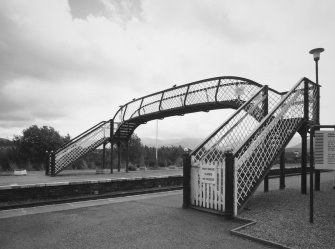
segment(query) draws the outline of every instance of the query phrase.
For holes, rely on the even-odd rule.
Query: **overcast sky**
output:
[[[241,76],[269,86],[280,91],[288,91],[302,76],[315,80],[314,62],[308,50],[318,47],[324,47],[325,51],[321,56],[319,74],[322,87],[321,98],[321,124],[335,124],[334,108],[335,104],[335,83],[333,78],[335,53],[335,0],[256,0],[252,1],[168,0],[28,0],[0,0],[0,137],[11,139],[14,134],[19,135],[23,129],[35,124],[52,126],[63,135],[75,136],[99,122],[113,117],[119,106],[135,98],[168,88],[175,84],[179,85],[216,76]],[[212,111],[208,113],[192,114],[159,121],[159,134],[160,138],[193,137],[205,137],[227,118],[231,111]],[[155,137],[155,122],[150,122],[134,131],[141,137]]]

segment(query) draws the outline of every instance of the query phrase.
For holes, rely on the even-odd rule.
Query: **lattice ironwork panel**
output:
[[[142,100],[143,99],[138,99],[132,102],[127,105],[127,108],[125,108],[126,112],[124,116],[124,119],[127,120],[131,118],[133,118],[139,116],[140,107]]]
[[[114,122],[116,122],[120,124],[123,122],[123,118],[125,110],[126,110],[126,106],[122,106],[124,107],[121,107],[115,115],[114,118]]]
[[[83,137],[79,140],[60,151],[55,155],[55,172],[56,174],[64,168],[88,152],[104,143],[106,139],[110,137],[110,122],[107,122],[95,130]]]
[[[319,91],[319,87],[314,84],[309,82],[308,84],[309,100],[309,120],[315,123],[317,122],[316,118],[317,108],[317,91]]]
[[[161,105],[161,110],[167,110],[182,107],[184,106],[184,102],[187,90],[188,87],[186,85],[185,87],[177,88],[174,90],[164,92]]]
[[[215,97],[218,86],[218,84],[220,80],[214,80],[212,81],[207,81],[196,84],[190,86],[187,96],[186,105],[215,102]]]
[[[268,108],[270,113],[278,104],[285,95],[285,94],[278,93],[273,91],[269,90],[268,101]]]
[[[160,94],[157,94],[147,97],[143,100],[142,106],[140,110],[141,115],[144,115],[157,112],[159,111],[160,102],[162,98],[162,93],[158,93]]]
[[[225,82],[221,82],[220,87],[217,94],[217,99],[219,102],[235,100],[240,100],[240,103],[243,103],[243,98],[245,101],[245,97],[243,97],[245,88],[245,85],[243,84],[239,84],[239,85],[231,83],[225,84],[223,83]]]
[[[236,181],[237,193],[236,200],[238,206],[242,205],[252,192],[260,180],[271,165],[271,163],[278,155],[282,148],[287,144],[289,140],[301,125],[304,119],[304,81],[302,81],[298,84],[287,94],[280,104],[276,107],[266,120],[263,121],[258,129],[250,137],[237,152],[235,155],[237,158],[236,170],[237,177]]]
[[[264,90],[257,93],[254,97],[250,99],[248,103],[244,104],[239,111],[238,111],[216,131],[215,131],[201,149],[196,152],[194,156],[195,160],[209,162],[223,162],[224,158],[224,151],[229,148],[234,149],[243,142],[246,137],[257,127],[259,122],[263,118],[264,113],[262,104],[266,97],[263,92]]]

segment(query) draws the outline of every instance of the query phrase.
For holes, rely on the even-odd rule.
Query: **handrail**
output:
[[[66,149],[68,147],[76,142],[82,137],[87,134],[92,132],[98,129],[105,124],[109,122],[110,122],[110,120],[108,121],[102,121],[99,123],[95,125],[79,135],[72,139],[67,143],[55,151],[56,154],[62,150]]]
[[[311,84],[312,82],[308,79],[304,77],[296,83],[279,102],[272,110],[272,111],[268,113],[266,117],[261,121],[257,129],[252,132],[241,144],[239,148],[235,149],[235,150],[233,153],[234,157],[236,157],[241,151],[245,145],[246,143],[247,145],[250,141],[260,129],[262,129],[264,124],[267,122],[269,118],[273,117],[274,113],[281,107],[282,107],[283,103],[290,97],[291,93],[295,92],[295,90],[300,84],[306,80],[308,80]]]
[[[199,145],[190,153],[191,156],[196,154],[208,141],[212,138],[224,127],[234,118],[247,106],[253,101],[255,97],[259,95],[264,90],[266,86],[263,86],[255,95],[246,102],[235,112],[220,126],[213,132]]]
[[[141,97],[142,98],[135,99],[121,106],[114,116],[113,119],[115,119],[119,113],[121,111],[127,106],[139,100],[140,99],[144,100],[146,98],[161,94],[178,89],[187,87],[201,83],[203,83],[208,81],[221,80],[219,81],[226,79],[239,80],[244,81],[259,87],[262,87],[263,85],[249,79],[243,78],[244,77],[230,76],[222,76],[218,77],[215,77],[189,83],[183,85],[177,86],[160,91]],[[280,95],[282,95],[282,93],[271,88],[269,88],[269,90]],[[214,86],[211,88],[216,88],[222,86],[224,86],[220,84],[216,85],[218,86]],[[230,84],[224,84],[227,85],[234,85],[237,83],[232,83]],[[124,122],[124,119],[120,121]],[[158,101],[155,102],[159,102],[159,99]]]

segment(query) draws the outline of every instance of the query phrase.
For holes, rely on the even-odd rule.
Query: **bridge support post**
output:
[[[51,153],[51,176],[55,176],[55,154],[52,150]]]
[[[268,192],[269,190],[269,173],[267,173],[264,178],[264,192]]]
[[[102,160],[102,169],[105,169],[106,155],[106,143],[103,143],[103,147]]]
[[[114,120],[110,120],[110,135],[111,151],[111,158],[110,169],[110,173],[113,174],[114,154],[113,146],[114,144]]]
[[[126,140],[126,173],[128,173],[129,159],[129,140]]]
[[[191,158],[189,154],[188,153],[184,153],[183,156],[183,208],[188,208],[190,205],[190,195],[191,191],[190,187],[191,175]]]
[[[46,152],[45,165],[45,175],[49,175],[49,170],[50,158],[50,154],[47,150]]]
[[[303,194],[307,194],[307,130],[305,126],[301,132],[302,144],[301,151],[302,149],[301,158],[301,193]]]
[[[279,189],[285,189],[285,148],[280,155],[280,176]]]
[[[232,218],[234,215],[234,180],[235,182],[234,175],[235,177],[234,170],[234,166],[235,168],[234,161],[234,157],[231,151],[226,151],[225,154],[225,216],[228,218]]]
[[[307,81],[305,81],[304,84],[304,121],[305,121],[301,131],[302,144],[301,167],[301,193],[303,194],[307,194],[307,141],[308,131],[309,111],[309,86]]]
[[[119,142],[121,141],[117,142],[118,157],[118,165],[117,163],[118,168],[118,172],[120,172],[120,168],[121,158],[121,142]]]

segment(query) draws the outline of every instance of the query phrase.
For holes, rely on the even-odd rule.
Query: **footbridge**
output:
[[[234,181],[236,193],[234,213],[241,209],[263,179],[280,153],[286,146],[295,133],[301,129],[303,125],[316,120],[316,98],[319,87],[313,82],[306,78],[301,79],[289,92],[279,92],[269,87],[241,77],[226,76],[207,79],[177,86],[139,98],[133,100],[121,106],[112,119],[101,122],[74,138],[68,143],[49,155],[47,168],[50,175],[54,176],[83,156],[97,147],[111,143],[112,146],[121,142],[127,145],[130,138],[136,128],[152,120],[198,112],[207,112],[211,110],[231,108],[237,110],[234,114],[214,131],[193,151],[189,155],[191,162],[191,183],[190,205],[225,211],[225,190],[223,180],[226,152],[230,151],[235,162]],[[214,184],[202,180],[203,168],[214,167],[215,177],[213,177]]]

